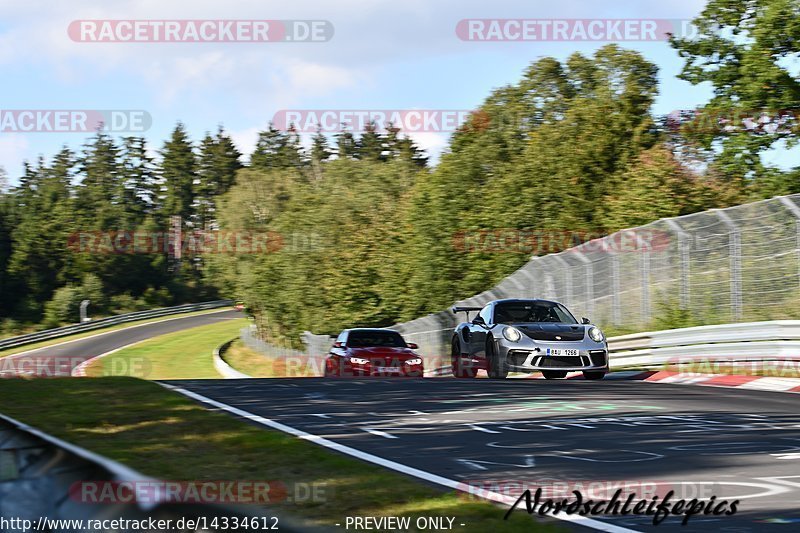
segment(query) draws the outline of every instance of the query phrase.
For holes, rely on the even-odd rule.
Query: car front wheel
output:
[[[491,339],[487,342],[486,349],[486,358],[488,362],[488,375],[490,379],[506,379],[508,374],[508,367],[506,359],[499,356],[495,347],[494,343]]]
[[[477,370],[468,359],[466,365],[462,353],[461,353],[459,340],[455,337],[452,342],[451,357],[451,366],[454,377],[459,378],[475,378],[477,374]]]

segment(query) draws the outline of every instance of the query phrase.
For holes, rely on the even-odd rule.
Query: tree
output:
[[[790,146],[797,142],[799,130],[797,118],[798,103],[800,99],[800,78],[790,70],[791,61],[800,51],[800,5],[794,0],[711,0],[693,22],[697,29],[697,36],[671,36],[671,43],[685,61],[680,77],[693,84],[710,83],[715,93],[708,103],[699,110],[699,116],[685,126],[684,133],[707,149],[713,149],[720,154],[717,162],[722,172],[740,187],[771,172],[761,161],[760,154],[780,141],[788,141]],[[767,134],[763,119],[774,125],[778,131]],[[750,125],[743,119],[755,119],[756,125]]]
[[[198,219],[198,227],[207,228],[214,219],[216,211],[216,199],[229,190],[235,181],[237,172],[242,166],[240,159],[241,155],[231,139],[220,126],[215,137],[207,133],[201,142],[197,168],[198,180],[196,189],[195,208]]]
[[[165,143],[161,153],[160,174],[164,196],[162,203],[161,219],[165,222],[168,216],[179,216],[185,221],[190,220],[194,212],[193,208],[195,192],[195,182],[197,178],[197,162],[193,147],[183,124],[179,122],[171,134],[170,140]]]

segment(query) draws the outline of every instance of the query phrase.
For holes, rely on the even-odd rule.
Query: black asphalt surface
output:
[[[19,354],[0,358],[0,374],[8,376],[23,373],[33,373],[38,376],[69,376],[73,368],[89,359],[127,345],[165,334],[230,319],[241,318],[243,313],[233,310],[184,317],[164,317],[161,321],[113,331],[63,344],[24,352]]]
[[[596,517],[615,525],[642,531],[716,531],[720,532],[800,531],[800,396],[786,393],[627,381],[539,380],[372,379],[334,380],[305,379],[172,381],[168,383],[368,453],[439,475],[508,494],[519,494],[521,484],[531,488],[582,489],[584,496],[607,500],[621,483],[643,500],[674,489],[674,499],[741,500],[734,516],[695,515],[684,528],[680,526],[682,517],[671,516],[655,528],[650,517]]]

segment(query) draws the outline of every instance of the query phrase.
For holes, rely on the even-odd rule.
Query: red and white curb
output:
[[[731,374],[705,374],[685,372],[663,371],[626,371],[609,373],[604,379],[614,379],[635,380],[660,383],[709,386],[778,392],[785,392],[800,393],[800,378],[789,378],[754,376]],[[583,379],[582,373],[569,373],[566,379]]]
[[[778,392],[800,393],[800,378],[792,378],[753,376],[734,374],[716,374],[664,371],[612,371],[605,376],[604,380],[633,380],[660,383],[709,386]],[[508,377],[515,379],[545,379],[541,374],[510,373]],[[426,377],[450,377],[449,367],[437,369],[430,374],[426,373]],[[565,378],[569,380],[580,380],[584,379],[581,372],[569,372]],[[484,370],[479,370],[477,378],[488,378]]]

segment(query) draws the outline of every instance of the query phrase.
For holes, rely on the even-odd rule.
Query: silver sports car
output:
[[[505,299],[490,302],[483,307],[453,307],[453,313],[466,312],[468,321],[458,325],[454,331],[451,354],[453,373],[456,377],[467,378],[475,377],[478,369],[485,369],[491,379],[505,379],[510,372],[541,372],[546,379],[564,378],[569,371],[582,371],[585,379],[602,379],[608,371],[608,346],[602,331],[584,318],[579,323],[566,307],[557,302],[535,299]],[[470,321],[468,316],[470,311],[479,311],[478,315]]]

